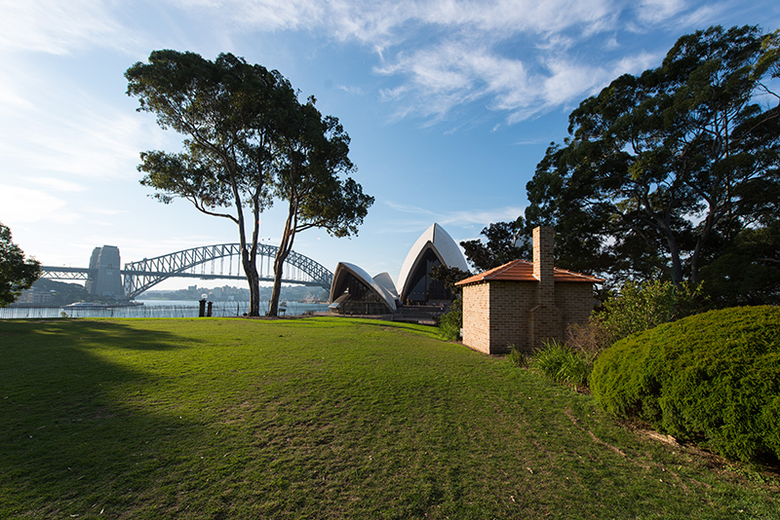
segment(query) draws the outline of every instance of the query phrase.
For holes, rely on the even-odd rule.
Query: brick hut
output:
[[[541,345],[545,339],[562,340],[566,328],[570,323],[586,323],[594,307],[593,284],[600,283],[605,280],[553,267],[554,236],[552,227],[538,227],[533,230],[533,262],[517,260],[461,281],[455,284],[463,288],[463,343],[469,347],[488,354],[500,354],[509,352],[510,345],[522,350],[531,350]]]

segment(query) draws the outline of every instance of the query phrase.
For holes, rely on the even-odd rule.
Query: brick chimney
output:
[[[531,339],[532,349],[541,346],[546,339],[562,340],[563,335],[562,316],[555,303],[554,260],[554,227],[536,227],[533,231],[533,275],[538,281],[536,297],[536,305],[531,311]]]
[[[539,282],[537,297],[537,305],[555,305],[554,276],[554,231],[552,227],[545,226],[533,228],[533,275]]]

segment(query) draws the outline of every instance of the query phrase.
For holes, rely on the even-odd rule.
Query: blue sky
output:
[[[714,25],[759,24],[767,33],[780,27],[780,4],[775,0],[699,2],[680,0],[615,1],[605,0],[424,1],[204,0],[103,1],[95,0],[0,0],[0,221],[11,228],[16,244],[46,265],[86,266],[94,246],[118,245],[124,263],[202,245],[238,241],[233,223],[202,215],[184,200],[165,206],[149,198],[150,190],[139,184],[138,153],[145,150],[179,151],[182,137],[157,127],[152,114],[136,112],[137,100],[126,96],[125,69],[160,48],[191,51],[210,59],[225,51],[283,73],[304,98],[314,94],[322,113],[338,117],[352,138],[350,157],[359,169],[354,176],[376,200],[356,238],[336,239],[314,229],[298,236],[294,249],[333,269],[340,260],[357,264],[373,275],[386,271],[396,280],[406,253],[420,234],[436,221],[458,241],[476,238],[488,223],[517,218],[527,204],[525,186],[549,143],[566,137],[567,115],[585,98],[596,93],[617,76],[657,66],[678,37]],[[283,225],[281,204],[262,215],[262,234],[266,242],[277,244]],[[163,287],[187,286],[192,281],[168,281]]]

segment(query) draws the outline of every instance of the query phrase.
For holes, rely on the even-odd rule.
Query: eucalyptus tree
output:
[[[281,129],[275,171],[274,195],[287,203],[287,215],[283,232],[274,263],[274,282],[268,315],[277,316],[283,265],[292,249],[296,234],[311,228],[322,228],[334,237],[348,237],[355,234],[375,199],[363,193],[361,185],[349,176],[356,168],[348,157],[350,138],[336,117],[330,116],[323,117],[315,105],[315,99],[311,96],[306,103],[297,105],[295,112],[288,115]]]
[[[256,262],[261,212],[271,204],[274,161],[279,130],[287,115],[296,112],[298,103],[291,85],[281,74],[258,65],[251,65],[231,54],[221,54],[212,62],[195,53],[161,50],[150,53],[149,63],[138,62],[126,71],[129,95],[139,97],[139,110],[154,113],[162,129],[171,129],[183,135],[183,152],[148,151],[141,153],[140,171],[145,173],[140,183],[156,190],[155,199],[167,204],[176,198],[188,199],[201,213],[230,220],[237,225],[243,265],[250,291],[250,316],[259,315],[259,278]]]
[[[620,76],[598,94],[585,100],[569,116],[569,137],[560,145],[552,144],[527,186],[530,204],[525,213],[529,225],[556,225],[556,249],[561,266],[586,270],[596,270],[609,275],[642,276],[665,271],[677,285],[686,280],[696,285],[702,263],[712,260],[742,230],[757,223],[766,225],[778,219],[780,192],[780,126],[778,96],[772,89],[772,81],[778,78],[777,32],[765,37],[756,26],[728,28],[714,27],[679,38],[659,67],[640,74]]]

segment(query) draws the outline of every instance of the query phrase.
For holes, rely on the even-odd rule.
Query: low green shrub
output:
[[[448,341],[455,341],[459,339],[463,325],[462,298],[457,298],[451,304],[447,313],[443,314],[439,319],[438,327],[442,338]]]
[[[527,368],[528,364],[529,356],[527,352],[523,350],[517,349],[514,345],[510,345],[509,350],[508,359],[510,363],[518,367]]]
[[[763,306],[725,309],[693,316],[628,337],[603,352],[595,362],[590,381],[592,393],[605,410],[618,417],[637,418],[650,422],[653,426],[682,440],[704,439],[705,446],[723,455],[748,461],[769,453],[780,458],[780,307]]]
[[[564,344],[554,340],[545,342],[543,347],[534,352],[529,364],[531,370],[560,383],[572,386],[576,390],[586,387],[591,368],[591,364],[582,353],[572,350]]]

